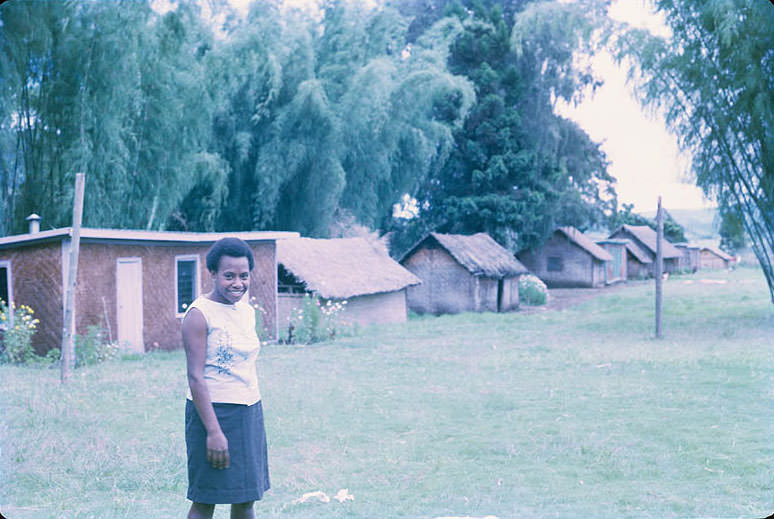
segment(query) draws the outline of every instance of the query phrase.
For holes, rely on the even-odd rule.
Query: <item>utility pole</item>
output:
[[[77,173],[76,176],[73,206],[73,222],[70,249],[68,275],[65,290],[64,315],[61,355],[61,372],[60,377],[61,383],[66,383],[74,366],[75,349],[74,344],[74,311],[79,252],[81,224],[82,218],[84,193],[85,173]]]
[[[655,273],[655,316],[656,320],[655,327],[655,335],[657,339],[662,339],[662,308],[663,286],[663,215],[661,195],[658,197],[657,222],[657,243]]]

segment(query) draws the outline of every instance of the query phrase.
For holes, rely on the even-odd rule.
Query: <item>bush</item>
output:
[[[83,335],[76,335],[75,340],[75,368],[100,363],[109,360],[118,358],[120,353],[120,348],[116,343],[112,343],[105,341],[105,333],[101,326],[92,325],[87,327],[87,332]]]
[[[266,316],[266,310],[258,304],[256,297],[250,297],[250,305],[254,308],[255,316],[255,328],[256,334],[261,341],[265,341],[268,337],[267,331],[264,327],[264,323]]]
[[[519,297],[521,303],[531,306],[537,306],[545,304],[547,300],[548,290],[545,284],[538,278],[531,274],[521,276],[519,283]]]
[[[294,309],[289,317],[287,338],[282,342],[291,343],[308,344],[328,340],[333,340],[343,330],[344,324],[340,321],[339,314],[345,309],[346,301],[336,302],[329,300],[323,304],[320,298],[308,294],[303,297],[301,308]]]
[[[13,303],[10,309],[0,299],[0,325],[4,325],[4,330],[2,338],[2,350],[0,354],[0,363],[27,364],[38,358],[33,349],[31,341],[40,320],[34,318],[34,310],[26,305],[22,305],[17,309]]]

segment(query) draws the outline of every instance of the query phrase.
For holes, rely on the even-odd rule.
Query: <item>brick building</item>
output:
[[[90,325],[101,326],[112,339],[121,343],[125,351],[142,352],[154,349],[172,350],[181,347],[180,333],[182,317],[186,306],[196,297],[211,290],[211,280],[205,264],[206,252],[215,241],[226,236],[236,236],[246,241],[252,248],[255,258],[255,267],[252,273],[249,297],[253,298],[268,312],[264,323],[268,337],[277,337],[277,287],[276,240],[297,237],[297,233],[271,232],[195,233],[100,229],[82,228],[81,234],[74,316],[76,334],[84,334]],[[63,228],[40,232],[31,225],[30,233],[0,238],[0,298],[10,303],[30,305],[40,321],[32,345],[40,355],[62,344],[65,287],[69,264],[72,228]]]

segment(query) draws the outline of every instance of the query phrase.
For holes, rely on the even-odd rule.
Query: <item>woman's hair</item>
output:
[[[228,237],[219,240],[213,244],[207,253],[206,258],[206,263],[207,269],[211,272],[217,272],[222,255],[239,258],[240,257],[247,257],[250,271],[254,269],[254,257],[251,249],[244,241],[238,238]]]

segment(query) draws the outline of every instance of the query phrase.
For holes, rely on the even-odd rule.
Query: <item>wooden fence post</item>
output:
[[[83,207],[85,173],[77,173],[76,176],[73,206],[73,220],[67,281],[65,289],[64,316],[61,355],[61,370],[60,377],[61,383],[66,383],[74,366],[75,355],[74,340],[74,309],[77,278],[81,226]]]
[[[655,335],[657,339],[662,339],[662,309],[663,287],[663,216],[661,195],[658,197],[657,222],[657,244],[655,274],[655,316],[656,320],[655,327]]]

